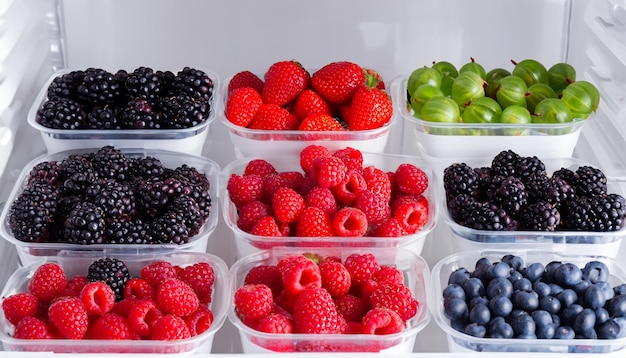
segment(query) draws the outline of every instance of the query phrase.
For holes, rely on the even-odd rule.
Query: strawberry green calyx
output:
[[[376,71],[370,68],[363,68],[363,70],[365,77],[365,86],[370,89],[374,88],[385,89],[385,87],[383,79],[381,75]]]

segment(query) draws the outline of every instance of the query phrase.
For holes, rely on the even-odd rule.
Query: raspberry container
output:
[[[211,353],[215,333],[220,329],[226,319],[229,302],[228,277],[228,267],[222,259],[211,254],[203,253],[182,252],[162,254],[146,254],[138,255],[134,254],[104,255],[100,253],[90,253],[66,252],[63,256],[49,257],[40,263],[18,268],[8,280],[2,292],[3,298],[19,292],[26,292],[28,283],[41,263],[48,262],[55,262],[63,268],[68,278],[77,275],[86,275],[90,264],[94,261],[106,257],[110,257],[124,261],[132,277],[140,277],[140,271],[142,267],[156,261],[164,261],[183,267],[202,262],[208,262],[212,267],[215,274],[215,282],[213,288],[212,300],[209,307],[214,315],[214,321],[207,331],[190,338],[176,341],[144,340],[114,340],[90,339],[77,340],[61,339],[47,339],[35,340],[17,339],[12,336],[14,329],[13,325],[7,321],[4,313],[0,313],[0,337],[4,350],[11,351],[34,352],[77,353]]]
[[[257,130],[235,125],[226,118],[225,111],[228,94],[227,90],[230,79],[223,83],[221,92],[222,110],[219,117],[222,123],[227,127],[230,139],[235,151],[236,158],[255,156],[275,156],[287,154],[295,154],[305,147],[312,144],[323,145],[330,149],[338,149],[348,147],[370,152],[379,153],[385,152],[392,128],[397,121],[395,112],[388,124],[376,129],[356,131],[319,131],[311,132],[296,130]]]
[[[240,229],[237,225],[238,214],[237,209],[231,201],[226,187],[228,180],[232,174],[243,174],[245,167],[253,157],[233,160],[223,168],[221,181],[222,205],[222,213],[224,220],[234,234],[238,258],[259,250],[271,248],[277,246],[323,246],[389,248],[396,247],[403,247],[420,255],[423,249],[427,236],[436,226],[438,189],[432,171],[426,163],[417,157],[392,154],[384,154],[363,152],[364,166],[373,165],[384,171],[395,171],[400,164],[409,163],[421,168],[427,175],[429,179],[429,185],[424,195],[429,200],[429,217],[423,227],[414,234],[397,237],[337,237],[268,237],[251,234]],[[302,171],[299,161],[299,156],[294,154],[287,156],[259,156],[258,158],[266,160],[274,166],[277,171]]]
[[[407,326],[402,332],[386,335],[346,334],[271,334],[257,331],[245,325],[237,316],[232,303],[229,308],[228,315],[229,319],[238,329],[244,353],[273,353],[266,347],[275,346],[280,346],[283,351],[302,351],[314,347],[313,351],[331,351],[356,352],[375,351],[386,354],[403,354],[412,352],[417,335],[430,321],[428,310],[427,295],[430,272],[427,264],[423,258],[405,249],[389,249],[371,248],[367,249],[345,248],[281,248],[277,247],[272,249],[260,251],[237,260],[230,268],[230,275],[231,281],[230,292],[232,297],[237,289],[242,286],[246,273],[253,267],[263,264],[275,264],[283,257],[290,255],[308,253],[325,256],[334,255],[344,260],[348,255],[355,253],[361,254],[368,253],[373,254],[381,265],[392,265],[403,272],[405,284],[411,291],[419,303],[417,314],[407,322]]]
[[[71,150],[50,154],[45,154],[30,161],[21,172],[0,214],[0,236],[16,246],[21,263],[25,265],[41,260],[45,256],[61,256],[72,251],[92,251],[103,252],[107,254],[128,253],[165,253],[176,251],[206,252],[209,238],[217,226],[218,214],[217,192],[219,185],[220,168],[215,162],[207,158],[163,150],[156,150],[123,148],[119,151],[129,158],[142,158],[150,156],[160,160],[164,167],[173,169],[184,164],[195,168],[206,176],[210,183],[209,193],[212,200],[212,208],[206,221],[195,236],[191,237],[187,243],[175,244],[94,244],[88,245],[48,242],[27,242],[19,240],[14,236],[8,224],[9,211],[12,203],[20,194],[24,190],[29,173],[36,164],[45,161],[58,161],[66,159],[69,155],[96,152],[89,149]]]
[[[112,145],[117,147],[153,149],[175,151],[193,155],[201,155],[208,138],[210,127],[215,118],[216,114],[219,110],[215,106],[220,106],[219,93],[220,81],[217,74],[208,70],[202,70],[212,79],[214,86],[211,103],[212,108],[207,118],[201,123],[193,127],[181,129],[57,129],[45,127],[36,121],[36,115],[38,110],[47,99],[47,91],[48,87],[55,77],[72,71],[65,69],[56,72],[51,76],[41,89],[32,105],[28,114],[28,123],[35,129],[39,131],[49,154],[67,150],[86,148],[96,148],[108,145]]]
[[[610,275],[608,282],[613,287],[626,283],[626,272],[614,259],[590,255],[567,255],[539,250],[502,250],[498,249],[480,252],[466,252],[454,254],[441,259],[432,267],[431,282],[431,289],[429,293],[430,312],[438,326],[446,333],[449,351],[456,353],[483,352],[532,352],[536,354],[557,353],[601,353],[605,354],[621,352],[618,356],[623,356],[623,350],[626,346],[626,338],[608,339],[530,339],[508,338],[477,338],[455,330],[443,313],[443,290],[447,285],[451,273],[460,268],[464,267],[471,272],[480,258],[487,258],[492,263],[500,261],[504,255],[513,254],[522,258],[526,266],[532,263],[540,263],[545,266],[552,261],[560,261],[564,263],[573,263],[582,269],[589,261],[600,261],[607,265]]]
[[[455,252],[468,251],[480,251],[502,247],[521,249],[539,249],[570,254],[607,256],[615,258],[619,252],[622,241],[626,236],[626,228],[623,224],[621,230],[606,232],[576,231],[499,231],[477,230],[463,226],[455,222],[450,215],[445,198],[445,194],[442,189],[441,203],[443,220],[451,230],[453,248]],[[543,159],[548,175],[561,168],[568,168],[574,170],[583,165],[593,165],[575,158]],[[608,192],[625,196],[625,184],[608,180]],[[459,160],[455,162],[464,162],[474,168],[489,165],[491,161],[472,159],[465,160]]]

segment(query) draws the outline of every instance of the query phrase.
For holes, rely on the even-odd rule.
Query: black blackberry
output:
[[[209,76],[204,71],[188,67],[184,67],[181,71],[178,72],[174,79],[172,86],[172,90],[176,93],[180,93],[185,94],[194,99],[203,98],[210,107],[210,101],[212,97],[214,86],[213,82]]]
[[[133,192],[131,187],[127,184],[110,179],[99,179],[85,190],[85,199],[95,204],[99,207],[103,209],[106,220],[128,218],[135,215],[135,205]]]
[[[130,220],[115,220],[107,222],[105,231],[106,233],[106,243],[111,244],[151,244],[155,243],[150,232],[148,224],[139,218],[137,218]]]
[[[542,231],[554,231],[560,223],[561,218],[560,213],[556,207],[550,202],[540,200],[526,206],[522,212],[519,219],[519,227],[521,230]]]
[[[144,157],[133,159],[132,165],[133,171],[133,177],[141,179],[162,179],[165,171],[165,168],[159,159],[151,156]]]
[[[143,98],[136,98],[131,100],[125,105],[118,109],[117,115],[120,126],[123,129],[157,129],[161,128],[161,113],[157,111],[153,110],[153,105]]]
[[[59,185],[61,173],[60,172],[60,168],[57,162],[53,160],[49,161],[44,161],[37,164],[31,169],[26,180],[27,185],[31,185],[37,182],[46,182],[54,187],[58,187]]]
[[[106,107],[96,106],[88,113],[85,127],[88,129],[121,129],[120,125],[117,118],[116,111],[111,107]]]
[[[168,244],[184,244],[188,242],[191,235],[190,230],[186,224],[187,219],[183,213],[172,211],[167,211],[151,222],[151,228],[150,228],[152,236],[157,243]]]
[[[166,97],[159,100],[159,107],[161,111],[161,123],[163,128],[178,129],[190,128],[199,124],[207,120],[210,112],[210,106],[208,101],[202,97],[194,98],[184,92],[175,96]]]
[[[517,215],[528,203],[528,193],[520,178],[510,176],[505,178],[495,190],[493,194],[493,202],[504,210],[512,215]]]
[[[61,171],[63,183],[62,184],[62,190],[65,195],[83,194],[86,188],[96,181],[98,178],[98,174],[92,166],[91,160],[91,156],[85,155],[70,155],[59,164]]]
[[[85,75],[85,71],[79,70],[75,70],[55,77],[49,85],[47,89],[47,98],[51,99],[59,97],[66,98],[76,98],[78,91],[77,92],[78,87],[82,81],[83,76]]]
[[[466,194],[460,194],[455,197],[450,199],[447,203],[448,211],[452,219],[457,223],[464,226],[466,222],[471,215],[471,214],[478,206],[482,205],[480,202],[476,201],[474,197],[470,195]]]
[[[210,183],[205,174],[201,173],[194,167],[185,164],[176,168],[174,171],[173,177],[178,178],[187,183],[186,186],[185,193],[196,202],[199,207],[202,218],[204,219],[208,218],[212,208],[212,199],[210,193]]]
[[[47,128],[58,129],[79,129],[84,128],[87,115],[87,113],[78,102],[70,98],[56,97],[45,101],[37,111],[36,116],[36,122]]]
[[[607,193],[607,178],[601,170],[590,166],[580,166],[576,171],[576,178],[573,184],[575,191],[578,196],[587,196],[602,195]]]
[[[551,178],[560,178],[568,183],[573,186],[577,178],[577,174],[573,171],[570,169],[566,168],[562,168],[553,172]]]
[[[128,268],[123,261],[113,258],[102,258],[91,263],[88,269],[86,277],[89,282],[97,282],[101,281],[106,283],[113,291],[115,293],[116,301],[121,301],[124,297],[124,289],[127,283],[131,278]]]
[[[132,174],[131,161],[124,153],[112,146],[104,146],[95,152],[92,157],[92,166],[100,178],[110,178],[122,182],[129,180]]]
[[[465,226],[478,230],[499,231],[507,231],[516,230],[519,225],[517,221],[507,214],[505,210],[492,203],[484,203],[478,206],[474,209],[465,223]]]
[[[136,200],[136,205],[139,210],[150,217],[156,217],[168,207],[172,203],[174,199],[182,194],[184,187],[183,182],[174,178],[168,178],[161,180],[145,180],[139,183],[135,188]]]
[[[525,187],[527,192],[528,192],[530,201],[536,201],[545,198],[548,187],[548,176],[545,168],[545,164],[538,158],[535,156],[530,157],[521,157],[517,162],[515,170],[516,176],[520,178]]]
[[[104,243],[104,226],[105,228],[104,211],[100,207],[90,202],[82,202],[71,211],[65,220],[64,225],[64,237],[66,241],[72,244],[79,244],[83,245],[100,244]]]
[[[519,155],[511,150],[502,151],[493,158],[491,166],[493,173],[499,175],[507,177],[510,176],[517,176],[516,170],[517,168],[517,163],[521,157]]]
[[[159,71],[155,72],[151,67],[138,67],[132,72],[127,74],[125,82],[125,86],[128,96],[132,99],[140,98],[148,100],[154,103],[159,98],[166,95],[169,89],[170,83],[173,77],[168,74]]]
[[[559,176],[551,176],[548,181],[548,185],[545,198],[548,202],[552,203],[557,209],[559,208],[567,201],[574,199],[575,195],[574,189],[566,180]]]
[[[461,194],[466,194],[472,196],[476,196],[478,188],[478,175],[470,166],[465,163],[454,163],[444,169],[443,178],[445,194],[447,198],[455,197]]]
[[[490,167],[479,167],[474,169],[474,173],[475,171],[477,178],[477,198],[480,202],[486,200],[487,196],[487,191],[490,187],[492,183],[493,175],[492,171]]]
[[[8,215],[8,224],[14,236],[18,240],[28,242],[44,242],[48,240],[51,233],[50,228],[54,223],[55,214],[57,209],[59,196],[58,190],[46,182],[37,182],[26,187],[15,199],[11,204]]]
[[[168,211],[176,213],[184,218],[183,224],[187,227],[189,236],[196,235],[199,231],[204,221],[203,215],[201,213],[199,205],[189,196],[184,195],[176,198],[173,202]]]
[[[113,74],[108,71],[98,68],[89,68],[85,70],[81,83],[77,86],[77,98],[82,102],[92,106],[97,105],[102,106],[117,103],[120,99],[121,94],[119,83]]]

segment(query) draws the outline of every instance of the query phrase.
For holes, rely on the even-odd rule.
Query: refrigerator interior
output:
[[[578,69],[578,77],[598,85],[602,100],[598,111],[584,129],[574,155],[600,166],[610,178],[626,184],[626,3],[622,0],[534,0],[513,2],[497,0],[473,2],[457,0],[394,0],[390,1],[360,0],[302,2],[290,0],[138,0],[124,1],[102,0],[5,0],[0,5],[0,199],[4,202],[24,164],[46,151],[40,135],[26,123],[26,115],[39,88],[55,70],[99,67],[113,71],[148,66],[157,69],[178,70],[185,66],[205,68],[217,73],[223,82],[244,68],[260,74],[275,61],[296,59],[309,69],[318,68],[331,61],[347,60],[378,70],[387,81],[433,62],[445,60],[459,66],[473,58],[486,68],[510,67],[510,61],[531,58],[548,65],[566,61]],[[202,154],[217,162],[222,167],[235,158],[225,127],[215,120]],[[441,222],[428,238],[422,255],[431,266],[452,252],[449,229]],[[432,319],[427,328],[418,334],[414,353],[443,353],[447,351],[446,337]],[[233,263],[235,252],[232,235],[220,216],[220,221],[210,240],[208,251],[222,257],[228,265]],[[419,156],[412,131],[397,120],[386,151]],[[239,353],[241,349],[236,329],[227,321],[215,337],[213,353]],[[4,283],[19,264],[15,249],[3,239],[0,243],[0,285]],[[618,258],[626,258],[624,244]]]

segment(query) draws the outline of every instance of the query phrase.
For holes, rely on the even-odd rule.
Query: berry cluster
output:
[[[155,157],[130,157],[114,147],[106,146],[96,151],[82,154],[72,154],[59,161],[44,161],[34,166],[25,180],[25,186],[11,204],[8,214],[8,225],[17,240],[28,242],[55,242],[88,245],[97,244],[185,244],[197,233],[208,218],[211,210],[210,182],[206,176],[193,167],[184,164],[176,168],[167,168]]]
[[[27,285],[27,290],[3,298],[2,309],[7,321],[15,326],[13,337],[21,339],[73,339],[174,340],[185,339],[201,334],[210,328],[214,318],[210,307],[213,285],[215,278],[212,266],[206,262],[195,263],[184,267],[175,265],[165,261],[155,261],[141,268],[140,277],[131,277],[124,263],[112,258],[103,258],[92,263],[85,274],[68,277],[60,265],[53,262],[45,263],[36,269]]]
[[[604,232],[621,230],[626,216],[626,199],[618,194],[608,193],[606,177],[601,170],[587,165],[582,165],[576,169],[561,168],[548,175],[544,163],[536,157],[527,157],[521,156],[510,150],[500,152],[494,157],[490,167],[473,168],[464,163],[456,163],[449,166],[444,170],[444,185],[449,213],[453,220],[461,225],[480,230],[581,231]]]
[[[131,72],[119,69],[115,74],[99,68],[89,68],[85,70],[75,70],[55,77],[47,88],[47,98],[37,111],[36,120],[42,126],[55,129],[100,129],[104,130],[125,129],[179,129],[192,127],[204,122],[208,119],[212,106],[214,82],[204,71],[187,67],[175,73],[168,71],[156,71],[148,67],[140,67]]]
[[[309,145],[300,152],[300,166],[304,173],[297,171],[278,172],[272,164],[262,159],[250,160],[242,174],[232,173],[228,181],[227,188],[231,202],[238,210],[237,227],[254,235],[267,236],[327,237],[331,236],[350,237],[368,236],[387,237],[396,237],[415,233],[420,230],[428,219],[428,201],[423,194],[429,185],[427,173],[414,165],[406,163],[399,165],[395,172],[386,172],[374,166],[364,166],[362,152],[349,147],[331,153],[325,146]]]
[[[380,128],[391,120],[393,111],[392,101],[385,89],[384,83],[380,75],[371,69],[365,69],[354,63],[345,61],[333,62],[322,67],[311,75],[301,64],[295,61],[280,61],[271,65],[267,71],[263,80],[250,71],[242,71],[234,75],[228,85],[225,115],[230,122],[239,126],[262,130],[340,131],[349,130],[364,130]]]
[[[609,267],[601,261],[590,261],[581,266],[569,262],[553,261],[546,264],[539,262],[525,264],[521,257],[509,254],[502,257],[501,261],[492,262],[485,257],[478,260],[473,271],[461,267],[452,272],[443,291],[443,311],[454,329],[475,337],[535,339],[613,339],[626,337],[626,284],[612,287],[609,281]]]
[[[243,324],[261,332],[283,334],[362,334],[385,335],[401,332],[409,320],[416,315],[419,305],[412,292],[403,282],[403,273],[392,265],[380,265],[374,255],[369,253],[352,253],[343,260],[335,256],[321,256],[313,254],[294,254],[280,258],[276,264],[261,264],[253,267],[246,274],[242,285],[234,291],[234,309]],[[337,345],[308,342],[293,342],[281,339],[276,343],[260,342],[265,348],[276,351],[377,351],[388,347],[393,342],[360,344],[357,348],[342,343]]]

